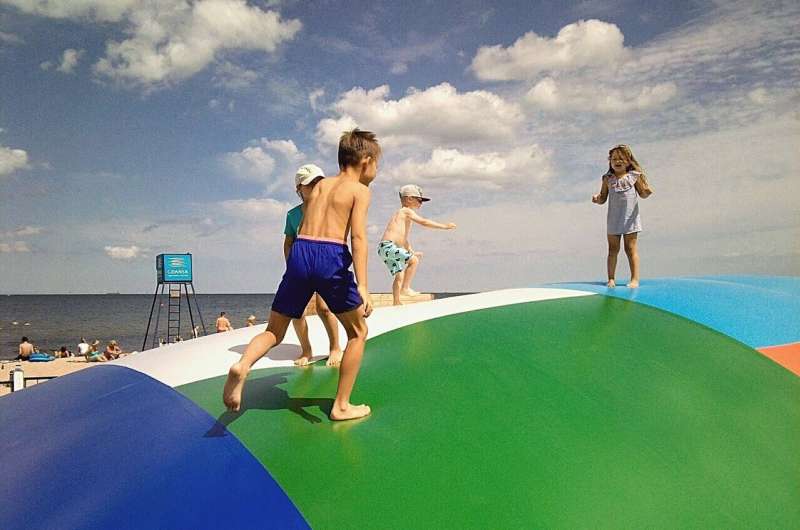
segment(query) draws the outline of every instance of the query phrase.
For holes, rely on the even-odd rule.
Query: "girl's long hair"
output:
[[[608,174],[613,174],[613,169],[610,160],[611,156],[614,151],[619,151],[626,157],[629,162],[626,170],[629,171],[633,170],[639,173],[643,184],[647,184],[647,178],[644,170],[636,159],[628,145],[624,144],[619,144],[609,150],[609,165]]]

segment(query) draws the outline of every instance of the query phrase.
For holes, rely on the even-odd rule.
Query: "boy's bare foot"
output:
[[[342,409],[334,405],[330,415],[331,420],[338,421],[351,420],[364,417],[370,414],[371,410],[369,406],[364,404],[358,405],[354,405],[348,404],[346,408]]]
[[[338,367],[341,363],[342,358],[344,353],[339,349],[335,349],[330,352],[327,360],[326,365],[330,367]]]
[[[294,360],[294,364],[297,366],[303,367],[304,366],[308,366],[309,362],[310,361],[312,357],[310,352],[303,352],[300,357]]]
[[[224,386],[223,395],[223,401],[229,411],[237,412],[240,409],[242,392],[247,375],[247,371],[242,367],[240,363],[235,363],[229,370],[228,376]]]
[[[401,295],[408,296],[416,296],[420,294],[420,293],[410,288],[406,289],[401,290]]]
[[[627,285],[627,287],[632,288],[638,288],[639,286],[639,281],[637,280],[631,280]]]
[[[616,287],[615,280],[613,279],[609,279],[607,283],[607,287],[609,288],[613,288]]]

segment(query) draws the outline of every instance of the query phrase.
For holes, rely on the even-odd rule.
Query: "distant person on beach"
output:
[[[56,357],[61,358],[66,358],[71,357],[73,356],[72,352],[68,350],[66,346],[61,346],[56,355]]]
[[[86,341],[84,337],[80,337],[80,342],[77,346],[78,350],[78,354],[84,356],[89,352],[90,348],[90,346]]]
[[[118,344],[116,340],[109,341],[103,354],[106,360],[112,360],[120,357],[121,353],[121,349]]]
[[[338,151],[339,175],[321,180],[314,188],[307,200],[302,224],[289,254],[285,273],[275,295],[266,331],[253,338],[239,361],[231,366],[223,391],[223,401],[229,410],[237,411],[241,408],[243,387],[251,367],[273,347],[281,342],[292,318],[300,318],[314,292],[318,292],[344,327],[348,339],[341,363],[338,386],[330,416],[331,420],[349,420],[367,416],[371,411],[369,405],[351,405],[350,398],[359,371],[368,330],[365,319],[373,311],[367,283],[367,213],[370,200],[369,185],[376,176],[381,150],[374,134],[357,128],[341,135]],[[352,257],[345,241],[349,234],[352,247]],[[349,268],[352,263],[356,282]]]
[[[29,360],[31,355],[34,353],[34,347],[26,336],[23,336],[19,345],[18,358],[20,360]]]
[[[645,199],[654,192],[650,187],[644,171],[634,156],[629,146],[620,143],[609,151],[609,168],[603,176],[600,193],[592,196],[592,203],[603,205],[609,199],[607,218],[607,237],[608,245],[607,268],[608,279],[607,287],[612,288],[616,286],[615,273],[620,245],[620,236],[622,236],[631,272],[631,278],[627,286],[636,289],[639,285],[639,259],[637,242],[638,234],[642,229],[639,211],[637,195]]]
[[[256,325],[256,316],[251,314],[247,319],[246,322],[246,326],[248,327],[252,327]]]
[[[226,316],[226,312],[222,311],[220,315],[216,320],[215,326],[218,333],[220,332],[233,331],[233,328],[230,321]]]
[[[422,190],[414,184],[409,184],[400,188],[399,194],[401,206],[394,214],[388,223],[377,249],[378,255],[384,262],[393,278],[392,291],[394,305],[401,305],[400,295],[412,296],[420,294],[411,288],[411,284],[422,256],[422,252],[415,252],[411,246],[409,239],[412,221],[425,227],[438,229],[451,230],[456,228],[455,223],[441,223],[424,218],[415,211],[421,207],[422,203],[431,200],[422,194]]]
[[[285,260],[288,262],[290,252],[297,235],[303,219],[305,205],[315,185],[325,177],[322,169],[313,164],[306,164],[298,169],[295,175],[295,184],[296,192],[303,202],[290,210],[287,214],[284,232],[285,237],[283,247]],[[339,366],[343,354],[339,346],[338,325],[335,317],[325,302],[319,294],[315,294],[315,303],[316,311],[323,324],[329,339],[329,355],[326,364],[330,366]],[[292,323],[299,340],[301,348],[301,355],[294,361],[297,366],[306,366],[312,357],[312,350],[308,335],[308,325],[304,314],[300,318],[292,319]]]
[[[91,344],[90,348],[85,357],[87,362],[102,362],[107,361],[103,353],[98,351],[98,347],[101,341],[95,339]]]

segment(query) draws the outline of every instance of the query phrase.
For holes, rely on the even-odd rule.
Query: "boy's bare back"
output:
[[[314,238],[325,238],[346,241],[351,228],[351,219],[352,213],[358,202],[369,199],[368,187],[361,183],[341,175],[321,180],[314,188],[307,202],[302,224],[298,234]]]

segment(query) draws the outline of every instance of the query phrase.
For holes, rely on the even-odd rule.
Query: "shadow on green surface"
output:
[[[334,400],[330,398],[294,398],[289,396],[288,392],[278,386],[287,383],[287,373],[283,372],[248,381],[244,393],[241,410],[237,412],[226,411],[220,415],[212,428],[206,433],[205,437],[217,437],[226,435],[227,427],[249,410],[268,410],[272,411],[283,410],[291,411],[310,423],[322,423],[323,419],[304,410],[309,407],[317,407],[326,417],[330,416]]]

